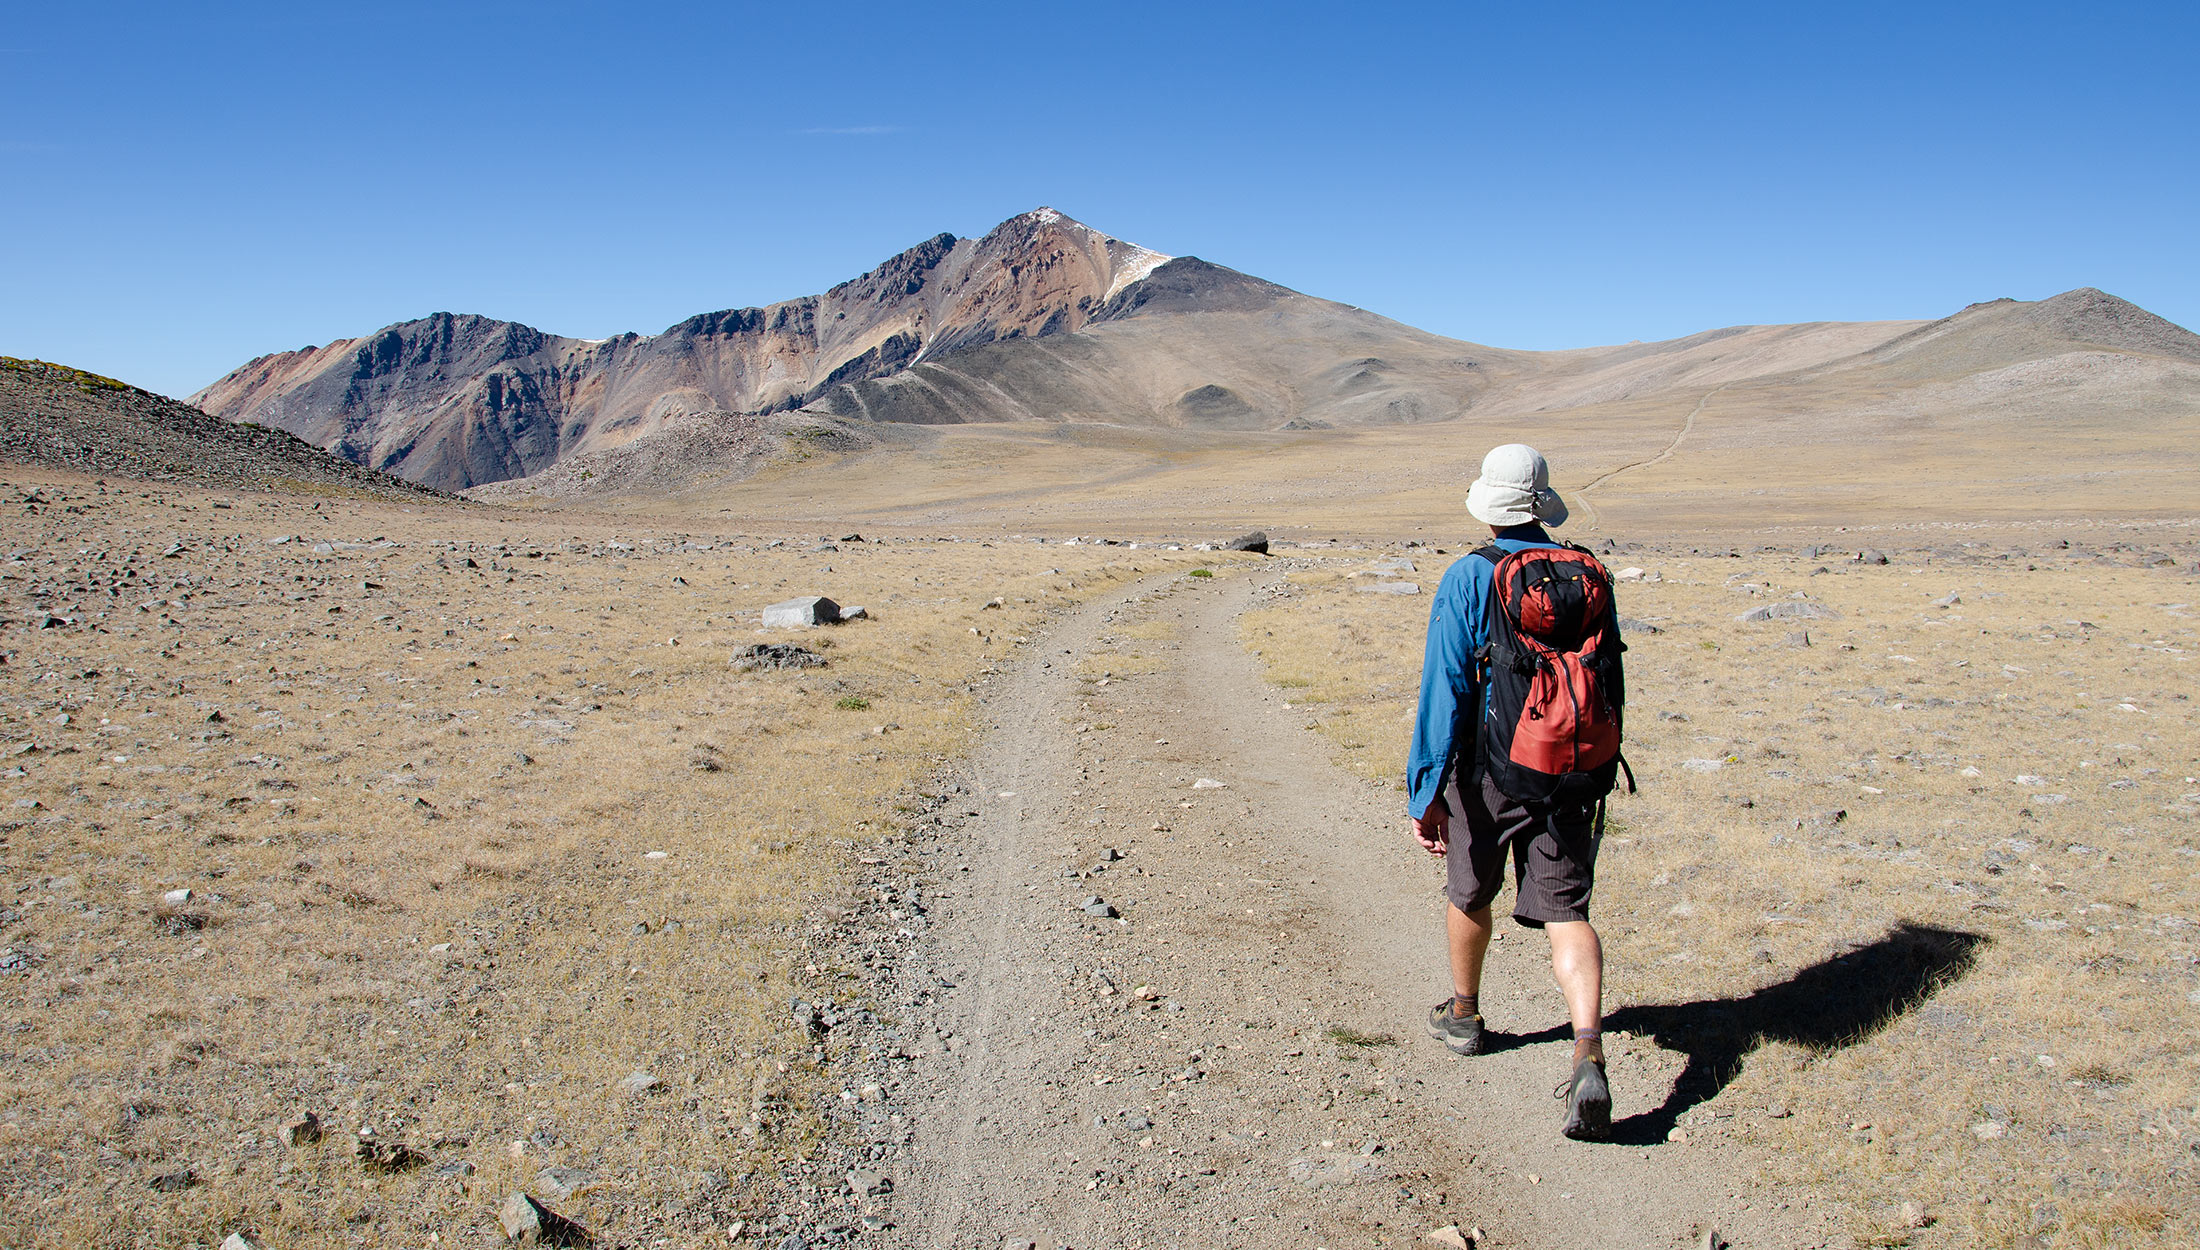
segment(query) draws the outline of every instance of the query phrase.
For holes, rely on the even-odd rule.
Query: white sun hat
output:
[[[1539,522],[1551,526],[1562,525],[1569,515],[1566,505],[1549,485],[1549,469],[1544,457],[1529,445],[1509,444],[1494,448],[1485,456],[1479,477],[1472,483],[1465,504],[1471,515],[1488,525],[1506,527]]]

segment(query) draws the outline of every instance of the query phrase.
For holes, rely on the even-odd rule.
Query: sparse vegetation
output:
[[[896,834],[895,804],[965,746],[972,674],[1000,662],[1058,606],[1168,564],[1166,555],[1095,547],[1035,555],[976,544],[876,541],[820,564],[753,539],[565,516],[546,521],[460,508],[113,485],[20,470],[10,483],[43,501],[8,520],[7,548],[25,554],[7,581],[0,726],[16,749],[3,851],[14,889],[0,909],[14,1052],[44,1055],[0,1079],[0,1119],[18,1165],[0,1169],[0,1241],[23,1246],[207,1243],[247,1225],[272,1244],[324,1244],[335,1229],[391,1244],[449,1237],[547,1164],[581,1158],[630,1182],[575,1195],[560,1212],[612,1231],[691,1183],[702,1160],[730,1177],[772,1174],[816,1139],[811,1051],[787,1012],[805,908],[837,885],[851,849]],[[727,618],[811,587],[890,612],[890,622],[837,632],[824,671],[742,675],[725,662],[755,623]],[[85,593],[51,601],[77,623],[34,630],[17,610],[63,569]],[[420,1166],[377,1172],[350,1157],[358,1128],[426,1155]],[[852,698],[891,717],[896,732],[852,741],[832,710]],[[326,1140],[295,1149],[275,1143],[277,1126],[309,1109],[329,1123]],[[997,639],[969,634],[970,604],[1006,592]],[[633,1100],[617,1084],[638,1067],[665,1081],[666,1096]],[[737,1215],[749,1191],[738,1181],[711,1200]],[[186,1168],[195,1179],[160,1192],[146,1178]]]
[[[1679,1056],[1628,1030],[1630,1005],[1737,1002],[1914,924],[1981,939],[1964,961],[1928,978],[1921,993],[1837,1033],[1737,1047],[1735,1071],[1700,1114],[1729,1118],[1762,1152],[1770,1179],[1852,1202],[1860,1245],[2182,1247],[2200,1235],[2182,1178],[2200,1130],[2192,1083],[2200,1042],[2183,1026],[2194,981],[2200,718],[2189,691],[2196,638],[2189,582],[2139,551],[2112,564],[2063,554],[2036,530],[1968,531],[1924,555],[1812,577],[1818,564],[1785,550],[1744,556],[1630,555],[1664,579],[1620,586],[1621,613],[1661,627],[1629,636],[1629,753],[1644,791],[1615,798],[1597,878],[1621,1111],[1654,1099],[1679,1073]],[[1427,599],[1354,594],[1333,572],[1298,576],[1292,598],[1243,619],[1244,639],[1320,731],[1338,743],[1343,765],[1399,785],[1419,673]],[[1779,622],[1737,623],[1743,609],[1800,591],[1843,616],[1809,623],[1807,647]],[[1907,1200],[1935,1214],[1929,1227],[1893,1227],[1881,1216]],[[2164,537],[2193,559],[2189,532]]]

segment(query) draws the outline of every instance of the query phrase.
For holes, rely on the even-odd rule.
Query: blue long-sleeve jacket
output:
[[[1431,605],[1418,710],[1408,760],[1409,813],[1420,817],[1439,796],[1451,763],[1458,754],[1471,750],[1485,699],[1474,656],[1488,641],[1488,603],[1493,587],[1494,564],[1472,553],[1452,563],[1443,575]],[[1507,553],[1527,548],[1560,546],[1538,527],[1493,540],[1496,546]]]

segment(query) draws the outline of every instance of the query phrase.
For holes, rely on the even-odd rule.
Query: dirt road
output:
[[[992,726],[975,760],[967,820],[936,853],[928,929],[903,959],[940,988],[913,1023],[926,1039],[892,1097],[912,1125],[892,1155],[891,1225],[873,1242],[927,1247],[1406,1246],[1447,1225],[1484,1230],[1483,1246],[1630,1247],[1700,1246],[1708,1229],[1738,1247],[1819,1246],[1828,1234],[1744,1183],[1749,1167],[1710,1124],[1676,1144],[1646,1130],[1680,1062],[1638,1038],[1612,1038],[1618,1145],[1566,1142],[1551,1087],[1566,1074],[1564,1012],[1539,934],[1511,926],[1495,947],[1484,1001],[1499,1053],[1456,1059],[1425,1034],[1427,1008],[1447,992],[1437,867],[1406,838],[1398,796],[1344,773],[1239,640],[1236,617],[1287,588],[1282,560],[1210,579],[1156,578],[1079,610],[1029,647],[988,696]]]

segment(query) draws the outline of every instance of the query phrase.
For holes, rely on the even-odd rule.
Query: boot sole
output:
[[[1611,1098],[1606,1074],[1594,1062],[1586,1061],[1577,1069],[1574,1088],[1569,1099],[1568,1114],[1561,1133],[1569,1139],[1585,1141],[1603,1141],[1609,1139],[1611,1126]]]

